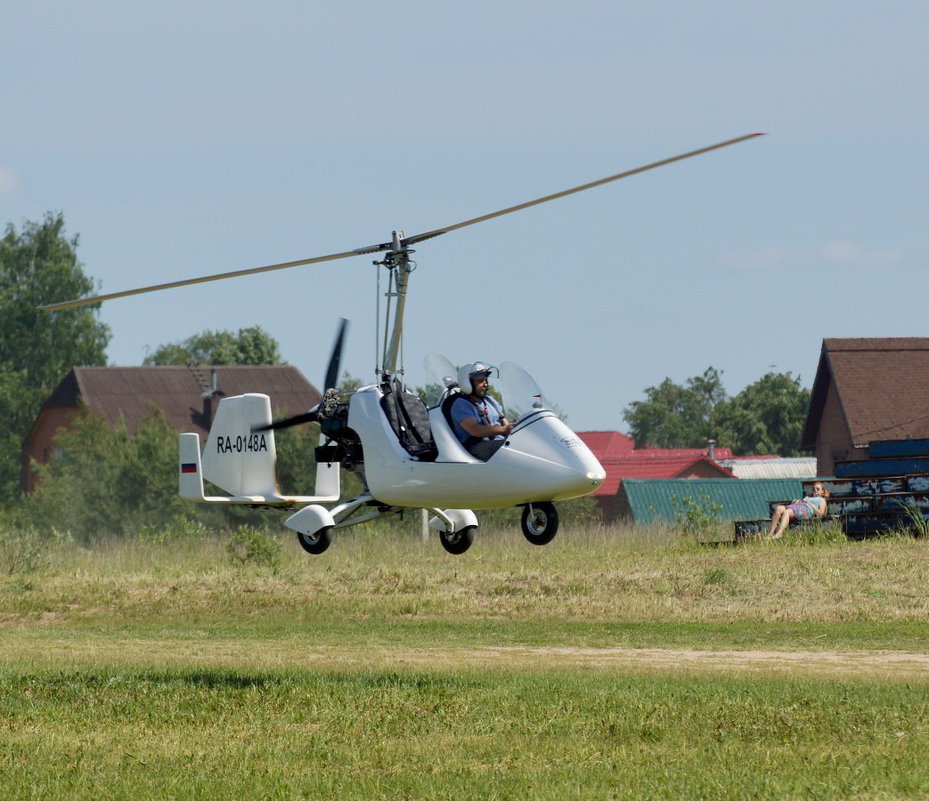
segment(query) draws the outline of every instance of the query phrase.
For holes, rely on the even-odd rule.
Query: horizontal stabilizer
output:
[[[196,502],[227,503],[236,504],[291,506],[321,501],[317,496],[298,496],[282,495],[277,493],[223,496],[205,496],[204,491],[203,478],[201,465],[199,437],[196,433],[181,433],[179,437],[179,493],[184,499]]]

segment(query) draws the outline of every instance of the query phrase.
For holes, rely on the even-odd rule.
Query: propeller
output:
[[[279,420],[263,426],[253,427],[251,431],[258,432],[273,430],[279,430],[310,422],[316,422],[318,406],[302,414]]]
[[[93,304],[112,299],[191,285],[330,261],[379,252],[402,253],[411,245],[455,230],[628,177],[653,169],[745,141],[764,134],[759,132],[749,134],[668,158],[513,206],[409,237],[394,237],[392,241],[328,255],[193,278],[40,306],[42,310],[55,311]]]
[[[304,413],[279,420],[266,425],[252,428],[253,432],[284,429],[305,423],[318,421],[319,417],[320,406],[325,406],[334,399],[337,401],[338,395],[336,388],[341,362],[342,352],[349,323],[347,319],[341,317],[338,331],[328,365],[324,382],[324,398],[321,403]]]
[[[340,318],[340,323],[338,332],[336,337],[328,366],[324,383],[325,390],[332,389],[336,387],[340,370],[342,352],[349,322],[346,318]]]

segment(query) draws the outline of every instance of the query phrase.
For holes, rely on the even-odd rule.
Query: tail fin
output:
[[[234,496],[255,496],[274,497],[279,496],[275,469],[276,455],[273,430],[253,432],[252,428],[271,424],[271,409],[269,397],[263,394],[246,394],[222,399],[217,410],[202,457],[203,477]]]
[[[270,399],[265,394],[246,394],[221,400],[206,444],[201,454],[199,436],[194,433],[182,433],[179,437],[179,494],[185,499],[204,502],[293,506],[299,504],[338,501],[340,496],[340,466],[338,462],[319,464],[317,470],[316,496],[281,496],[276,477],[276,450],[273,430],[254,431],[255,428],[269,425],[271,421]],[[230,493],[230,496],[204,496],[204,479]]]

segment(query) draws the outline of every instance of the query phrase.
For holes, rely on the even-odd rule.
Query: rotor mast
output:
[[[392,245],[382,261],[375,261],[374,265],[383,266],[390,272],[390,285],[386,294],[387,299],[384,338],[384,347],[379,371],[383,376],[396,375],[403,333],[403,321],[409,275],[415,268],[415,264],[411,261],[410,256],[414,251],[408,247],[403,231],[392,231]],[[396,301],[391,322],[392,300]]]

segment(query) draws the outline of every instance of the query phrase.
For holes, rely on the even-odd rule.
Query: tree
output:
[[[293,510],[269,510],[229,504],[197,504],[181,499],[178,493],[177,462],[177,437],[163,411],[152,405],[150,413],[130,433],[124,424],[111,425],[102,414],[89,413],[76,419],[70,428],[61,430],[56,438],[57,458],[38,467],[40,478],[35,491],[18,506],[19,520],[43,533],[67,533],[85,545],[111,537],[129,537],[176,528],[180,521],[196,522],[207,530],[229,530],[244,525],[277,529]],[[278,474],[283,491],[305,493],[314,486],[313,448],[319,435],[316,424],[277,432]]]
[[[0,500],[7,502],[18,496],[21,480],[21,457],[23,441],[34,422],[38,412],[38,393],[27,389],[26,371],[16,371],[3,366],[0,370],[0,417],[3,421],[3,425],[0,429]]]
[[[770,372],[748,386],[737,395],[719,406],[714,417],[718,432],[718,441],[730,447],[736,455],[776,453],[785,457],[798,455],[804,425],[810,398],[810,391],[800,385],[800,377],[794,378],[789,371],[785,373]]]
[[[730,448],[737,455],[777,453],[782,456],[792,456],[798,453],[810,394],[791,373],[768,373],[730,399],[722,384],[719,371],[710,366],[702,375],[688,379],[684,385],[675,384],[667,377],[659,386],[645,389],[646,400],[633,402],[623,412],[624,419],[630,424],[630,432],[639,447],[646,444],[658,447],[702,447],[710,437],[721,446]]]
[[[98,305],[46,313],[37,308],[43,304],[88,294],[94,290],[93,280],[86,276],[77,257],[78,236],[67,238],[62,214],[48,213],[41,223],[25,222],[20,233],[10,224],[0,242],[0,409],[7,434],[0,439],[0,499],[9,500],[18,495],[22,439],[28,434],[44,401],[63,376],[75,365],[103,365],[110,334],[108,327],[97,319]]]
[[[352,375],[346,370],[339,381],[337,387],[339,393],[344,394],[352,393],[361,387],[364,383],[362,379]]]
[[[720,372],[710,365],[702,375],[687,379],[684,385],[675,384],[668,377],[656,387],[649,387],[645,390],[646,400],[632,402],[623,412],[623,418],[630,426],[629,433],[635,440],[638,447],[649,445],[666,448],[702,447],[707,439],[715,436],[712,418],[714,408],[728,397],[722,385]]]
[[[239,329],[238,333],[207,330],[179,342],[162,345],[146,357],[143,364],[164,366],[173,365],[181,366],[192,362],[207,365],[282,365],[278,342],[259,326]]]
[[[176,437],[162,412],[153,409],[152,414],[141,422],[134,434],[130,434],[124,425],[111,426],[102,414],[88,414],[75,421],[71,428],[61,431],[56,438],[58,457],[39,467],[40,477],[36,489],[25,502],[24,510],[30,523],[40,529],[67,532],[85,544],[109,535],[120,535],[137,532],[144,526],[160,523],[185,511],[183,502],[177,494]]]
[[[424,386],[417,386],[412,389],[412,393],[418,396],[424,402],[427,407],[431,407],[436,405],[446,388],[435,382],[428,383]]]

